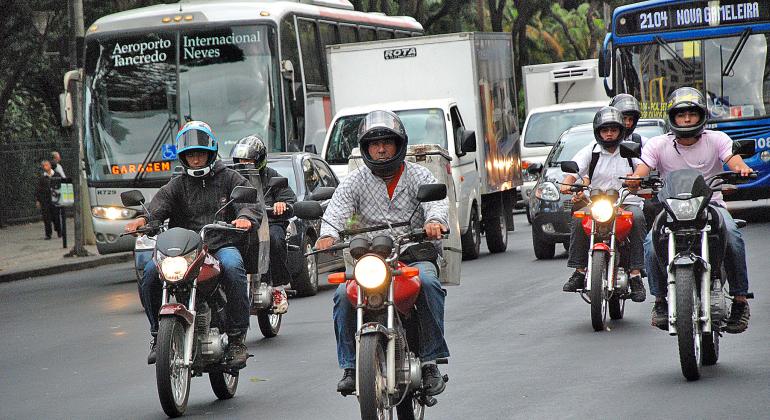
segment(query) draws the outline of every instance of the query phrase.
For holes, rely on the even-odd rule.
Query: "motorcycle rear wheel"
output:
[[[165,317],[160,320],[157,343],[156,378],[158,395],[164,412],[170,417],[177,417],[183,415],[186,410],[188,400],[191,377],[189,367],[184,367],[185,327],[177,317]]]
[[[282,316],[281,314],[274,314],[269,312],[265,310],[260,310],[257,314],[257,319],[259,327],[261,332],[265,338],[270,338],[275,337],[278,333],[280,329],[281,324]]]
[[[225,372],[209,372],[209,378],[212,389],[217,398],[221,400],[231,399],[235,394],[237,389],[239,377]]]
[[[607,254],[604,252],[595,252],[592,257],[591,278],[591,289],[589,293],[591,304],[591,319],[592,325],[595,331],[601,331],[605,329],[605,323],[608,310],[605,288],[605,280],[607,277]]]
[[[702,335],[700,325],[700,302],[697,291],[694,273],[692,267],[675,267],[676,295],[676,322],[678,347],[681,369],[684,376],[688,381],[699,380],[702,360],[701,348],[702,344]]]
[[[623,318],[624,314],[625,300],[620,298],[617,293],[610,297],[609,302],[609,311],[610,319],[615,320],[619,320]]]
[[[426,407],[414,396],[413,392],[409,392],[404,399],[404,401],[396,407],[397,416],[398,420],[423,420]]]
[[[386,366],[385,354],[380,336],[375,334],[361,336],[358,358],[358,396],[362,420],[376,420],[388,418],[392,418],[392,410],[385,408],[389,400],[387,389]]]

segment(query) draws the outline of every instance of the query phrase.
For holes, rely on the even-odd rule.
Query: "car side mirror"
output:
[[[752,156],[756,153],[755,142],[754,140],[738,140],[733,142],[733,155],[739,155],[744,158],[747,158]]]
[[[131,190],[129,191],[125,191],[120,194],[122,204],[126,207],[137,206],[141,205],[145,203],[145,199],[141,191],[137,190]]]
[[[539,174],[543,167],[543,163],[531,163],[526,169],[528,173],[532,174],[534,175]]]
[[[288,186],[288,179],[284,177],[274,177],[269,180],[267,187],[272,188],[287,188]]]
[[[464,153],[474,152],[477,150],[475,130],[463,130],[462,136],[461,151]]]
[[[561,162],[560,163],[560,169],[565,173],[576,174],[579,172],[579,168],[577,163],[573,161],[563,161]]]
[[[427,202],[443,200],[447,194],[447,189],[445,184],[440,184],[436,183],[434,184],[426,184],[420,185],[419,190],[418,188],[417,198],[419,202]]]
[[[239,203],[256,203],[258,199],[258,192],[256,188],[248,186],[236,186],[232,191],[230,195],[230,199],[234,202]]]
[[[624,141],[619,144],[620,153],[621,157],[628,159],[629,158],[641,158],[641,144],[635,142],[629,141]]]
[[[324,201],[332,198],[336,188],[334,187],[317,187],[314,191],[306,196],[305,200],[314,201]]]
[[[299,218],[305,220],[310,220],[319,219],[323,214],[323,209],[319,201],[302,201],[294,204],[293,207],[294,215]]]

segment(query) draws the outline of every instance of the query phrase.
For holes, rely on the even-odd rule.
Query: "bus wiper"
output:
[[[152,144],[148,152],[142,161],[141,166],[142,170],[138,171],[133,180],[135,187],[139,187],[138,183],[146,176],[146,171],[144,170],[146,166],[155,154],[161,145],[165,143],[164,139],[171,133],[176,122],[176,119],[169,118],[163,126]]]
[[[681,57],[670,45],[670,44],[659,36],[655,36],[654,39],[658,45],[668,52],[675,60],[679,64],[688,72],[693,73],[695,69]]]
[[[721,77],[728,77],[732,71],[734,66],[748,39],[752,32],[752,28],[748,28],[743,31],[734,51],[733,52],[722,70]]]

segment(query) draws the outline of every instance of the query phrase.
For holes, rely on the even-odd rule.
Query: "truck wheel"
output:
[[[512,233],[515,229],[513,214],[513,210],[515,202],[515,189],[513,192],[509,191],[505,192],[503,196],[503,211],[506,218],[507,227],[507,231]]]
[[[533,243],[533,248],[537,259],[552,259],[555,254],[555,243],[550,242],[545,240],[535,233],[535,228],[533,227],[532,239]]]
[[[471,209],[471,213],[468,227],[465,233],[461,235],[462,251],[462,260],[472,260],[478,258],[480,253],[481,235],[481,224],[478,215],[478,211],[474,205]]]
[[[507,218],[503,211],[505,207],[502,202],[502,199],[499,199],[488,207],[487,215],[484,216],[484,229],[486,237],[486,242],[490,253],[500,253],[506,251],[507,247],[507,235],[508,231],[507,222]]]

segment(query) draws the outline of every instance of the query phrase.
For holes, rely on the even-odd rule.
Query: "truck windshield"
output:
[[[555,144],[561,134],[568,129],[579,124],[591,123],[599,107],[593,107],[589,108],[582,108],[533,113],[529,116],[526,125],[524,139],[524,145],[529,147],[542,146],[550,146]]]
[[[619,85],[622,91],[630,93],[640,99],[642,110],[642,118],[664,118],[666,111],[666,99],[671,92],[682,86],[690,86],[702,90],[708,101],[709,118],[716,120],[762,117],[770,114],[770,57],[768,50],[770,33],[751,34],[747,31],[743,35],[737,36],[675,42],[659,42],[655,44],[638,45],[618,48],[617,55],[619,62]]]
[[[273,150],[281,150],[281,119],[279,114],[277,64],[272,29],[264,25],[251,25],[146,33],[135,35],[106,36],[88,40],[86,54],[86,122],[85,139],[91,180],[100,181],[168,178],[177,162],[173,143],[177,129],[188,120],[202,120],[210,124],[219,140],[219,154],[226,158],[237,140],[251,134],[259,134]]]
[[[404,125],[408,138],[408,144],[412,145],[419,144],[436,144],[447,149],[447,129],[443,111],[439,108],[427,108],[399,111],[395,111]],[[364,114],[339,117],[332,128],[325,159],[330,164],[347,164],[349,156],[354,148],[358,147],[357,132],[360,122],[363,118]]]

